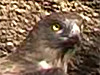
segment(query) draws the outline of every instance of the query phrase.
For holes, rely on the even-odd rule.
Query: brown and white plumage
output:
[[[34,72],[38,70],[39,70],[39,62],[44,61],[45,61],[54,68],[59,68],[59,67],[65,71],[66,73],[67,66],[66,68],[67,62],[69,57],[68,56],[67,51],[77,43],[79,42],[80,38],[80,30],[79,26],[81,25],[82,21],[81,17],[79,16],[75,13],[69,12],[65,12],[67,13],[52,13],[52,14],[47,16],[40,20],[37,26],[33,28],[33,29],[27,37],[27,38],[22,46],[23,47],[18,48],[16,52],[12,54],[8,57],[7,58],[9,61],[16,65],[15,67],[18,68],[19,75],[26,75],[23,73],[30,72],[28,73],[32,72],[32,74],[30,75],[34,75],[33,71]],[[51,29],[53,28],[56,30]],[[58,27],[56,27],[57,25]],[[59,29],[57,28],[59,27]],[[53,26],[54,24],[54,27]]]

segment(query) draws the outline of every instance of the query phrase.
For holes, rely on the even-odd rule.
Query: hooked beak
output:
[[[80,29],[78,25],[76,24],[74,24],[72,29],[68,36],[62,37],[61,38],[63,41],[63,46],[64,44],[67,48],[68,47],[72,46],[77,43],[81,40],[80,32]]]
[[[73,27],[69,35],[69,39],[70,38],[78,40],[81,40],[80,31],[80,30],[79,26],[75,23],[73,26]]]

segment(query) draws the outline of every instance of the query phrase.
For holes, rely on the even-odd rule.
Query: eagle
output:
[[[16,52],[11,53],[5,60],[7,60],[4,64],[8,63],[12,66],[13,70],[13,74],[12,72],[8,72],[8,74],[15,75],[63,75],[67,73],[67,63],[69,59],[71,54],[74,50],[72,49],[75,45],[79,43],[81,39],[81,31],[80,27],[82,23],[82,19],[77,13],[71,12],[55,12],[57,13],[52,13],[49,15],[45,16],[40,20],[36,26],[34,26],[32,32],[31,30],[21,46],[17,48]],[[69,53],[70,51],[71,53]],[[0,65],[1,66],[1,62]],[[12,65],[13,63],[13,67]],[[0,69],[1,71],[1,68]]]

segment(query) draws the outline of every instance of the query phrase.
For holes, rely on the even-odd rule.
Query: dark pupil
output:
[[[59,26],[57,25],[54,26],[57,28],[59,28]]]

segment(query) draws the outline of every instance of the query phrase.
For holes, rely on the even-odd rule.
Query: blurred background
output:
[[[15,52],[17,47],[20,47],[21,43],[26,39],[26,37],[33,28],[36,24],[37,26],[37,22],[42,19],[43,16],[48,15],[53,12],[72,12],[76,12],[82,17],[84,21],[81,27],[81,33],[82,37],[81,44],[80,46],[75,49],[77,49],[75,54],[73,58],[71,60],[73,63],[73,65],[71,64],[68,65],[68,74],[71,75],[100,75],[100,0],[0,0],[0,58],[3,58],[7,56],[11,52]],[[2,63],[3,63],[2,59],[0,59],[0,64]],[[0,69],[2,66],[0,65]],[[6,68],[5,68],[6,70],[8,69]],[[7,65],[9,66],[8,63]]]

